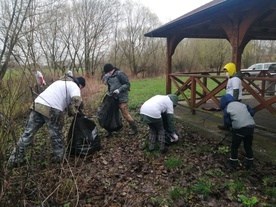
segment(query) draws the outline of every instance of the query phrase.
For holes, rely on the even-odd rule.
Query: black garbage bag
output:
[[[122,117],[121,113],[119,109],[118,101],[113,96],[105,95],[105,96],[101,104],[98,109],[97,118],[100,126],[110,132],[120,130],[123,126],[122,121]]]
[[[94,121],[90,119],[84,117],[82,118],[77,118],[73,119],[73,120],[70,127],[68,135],[68,151],[70,155],[81,156],[86,156],[91,154],[96,151],[99,151],[101,148],[101,141],[98,135],[98,132],[97,127]]]

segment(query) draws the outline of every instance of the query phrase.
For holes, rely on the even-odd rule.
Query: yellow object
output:
[[[228,63],[224,66],[224,70],[228,70],[227,71],[229,75],[229,76],[233,76],[236,72],[236,65],[233,63]]]

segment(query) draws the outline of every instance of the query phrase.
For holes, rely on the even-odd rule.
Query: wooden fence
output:
[[[169,74],[170,81],[173,83],[177,90],[173,93],[179,96],[180,104],[191,109],[191,111],[194,115],[197,110],[201,110],[200,107],[204,105],[206,102],[211,100],[218,108],[219,104],[219,100],[221,95],[225,94],[225,87],[226,87],[228,78],[225,76],[217,75],[217,73],[207,73],[177,73]],[[256,112],[262,110],[267,110],[276,117],[276,109],[275,107],[276,103],[275,88],[276,80],[276,76],[272,75],[266,71],[261,71],[258,75],[254,77],[244,77],[242,82],[243,90],[243,96],[248,96],[256,101],[257,101],[257,105],[253,107]],[[184,104],[181,104],[181,101],[184,101]]]

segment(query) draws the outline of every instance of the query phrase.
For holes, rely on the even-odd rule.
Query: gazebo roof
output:
[[[155,37],[168,38],[176,35],[185,38],[206,38],[225,39],[229,39],[229,34],[226,34],[225,30],[222,25],[225,23],[225,27],[231,27],[231,20],[239,21],[243,22],[245,30],[247,30],[244,38],[251,40],[251,39],[268,40],[276,40],[276,0],[214,0],[164,25],[145,34],[146,37]],[[255,15],[253,22],[250,19],[253,13]],[[247,20],[248,18],[250,23],[246,24]]]

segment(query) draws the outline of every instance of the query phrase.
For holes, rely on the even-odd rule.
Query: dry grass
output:
[[[86,80],[86,84],[85,88],[82,89],[82,96],[84,103],[85,106],[84,107],[85,111],[94,111],[100,104],[107,89],[107,86],[103,84],[99,78],[94,76],[93,77],[89,76],[91,77],[84,76],[84,77]]]

